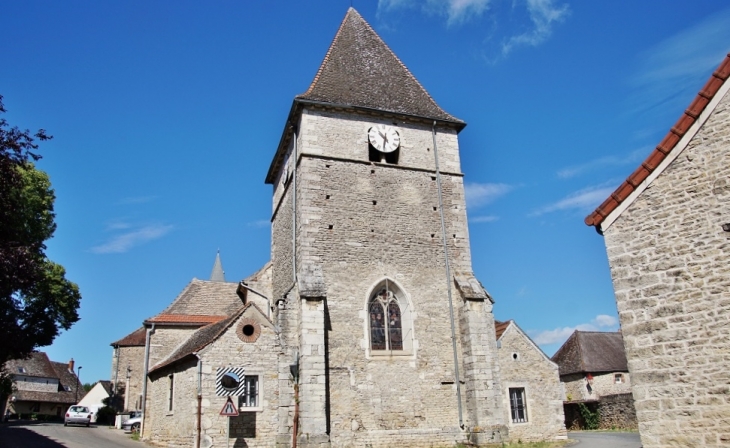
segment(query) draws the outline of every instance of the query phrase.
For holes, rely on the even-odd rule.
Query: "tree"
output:
[[[32,136],[28,130],[22,131],[16,127],[10,127],[4,117],[0,120],[0,367],[8,360],[23,358],[39,347],[51,344],[61,329],[67,330],[79,319],[77,311],[81,298],[77,285],[66,279],[64,267],[47,259],[45,241],[52,237],[56,228],[54,208],[55,195],[47,174],[34,166],[33,162],[40,158],[36,141],[45,141],[52,138],[41,129]],[[5,112],[0,95],[0,114]]]

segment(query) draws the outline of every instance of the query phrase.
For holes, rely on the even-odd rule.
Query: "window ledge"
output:
[[[397,358],[412,357],[414,352],[410,350],[388,351],[390,350],[369,350],[369,356],[373,358],[379,358],[384,359]]]

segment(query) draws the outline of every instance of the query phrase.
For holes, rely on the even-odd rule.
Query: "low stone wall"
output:
[[[587,429],[585,421],[580,412],[580,405],[582,404],[587,407],[590,412],[599,413],[599,429],[630,429],[634,430],[638,429],[638,424],[632,395],[628,393],[603,396],[599,401],[573,402],[564,402],[565,424],[567,429],[572,430],[576,430]]]

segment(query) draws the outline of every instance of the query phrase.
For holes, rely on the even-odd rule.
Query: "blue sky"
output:
[[[41,146],[43,157],[38,166],[49,173],[56,191],[57,233],[48,245],[48,256],[66,267],[69,278],[79,284],[83,297],[79,322],[45,349],[56,362],[75,358],[84,383],[111,377],[111,343],[139,327],[142,320],[163,310],[193,277],[208,279],[218,248],[229,282],[249,276],[269,259],[271,186],[263,183],[294,95],[306,91],[349,5],[350,1],[151,2],[1,1],[0,30],[4,44],[0,86],[10,123],[33,130],[43,128],[56,137]],[[354,0],[357,9],[445,110],[469,123],[460,135],[474,271],[496,300],[496,319],[515,319],[550,356],[574,329],[617,330],[617,316],[603,239],[582,221],[651,152],[730,49],[730,7],[723,1],[586,2],[550,0]]]

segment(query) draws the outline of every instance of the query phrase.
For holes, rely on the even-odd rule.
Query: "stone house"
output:
[[[28,359],[20,359],[8,361],[5,366],[12,377],[14,390],[5,405],[5,409],[9,410],[11,415],[23,416],[27,418],[33,414],[62,419],[64,414],[68,407],[76,403],[85,396],[85,391],[73,370],[75,365],[73,359],[67,363],[51,362],[45,352],[33,352]]]
[[[627,393],[631,393],[631,385],[623,339],[621,332],[606,332],[580,331],[576,330],[556,352],[551,360],[558,365],[560,370],[560,381],[564,384],[566,401],[599,401],[603,396]]]
[[[118,397],[114,405],[121,411],[141,410],[141,405],[144,359],[146,339],[146,328],[141,327],[121,339],[110,344],[113,348],[111,375],[113,396]]]
[[[730,363],[727,356],[730,351],[730,250],[730,115],[730,58],[728,54],[666,136],[639,167],[585,221],[604,237],[627,356],[642,443],[647,448],[676,446],[689,447],[729,446],[730,442]]]
[[[559,378],[558,367],[529,337],[513,320],[503,322],[495,322],[495,328],[498,350],[498,359],[503,389],[503,405],[507,413],[507,423],[511,440],[524,442],[567,439],[567,433],[564,422],[563,403],[563,391]]]
[[[240,283],[225,283],[218,256],[209,282],[194,279],[167,309],[144,322],[145,348],[133,368],[140,369],[143,411],[142,438],[166,446],[225,446],[232,438],[234,446],[356,447],[485,445],[509,440],[511,426],[520,439],[563,438],[560,421],[543,421],[538,391],[549,373],[527,375],[511,370],[515,387],[528,390],[528,424],[508,425],[509,391],[502,386],[492,299],[472,272],[463,179],[459,157],[458,134],[467,124],[442,110],[357,11],[350,7],[308,91],[295,98],[265,180],[272,185],[271,261]],[[552,371],[554,382],[543,405],[554,408],[554,389],[559,387],[556,368],[546,359],[534,356],[541,372]],[[116,371],[123,371],[136,346],[118,344]],[[220,416],[229,395],[235,398],[238,417]],[[505,331],[505,344],[520,347],[521,329]],[[525,348],[525,359],[532,359],[531,348]]]

